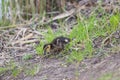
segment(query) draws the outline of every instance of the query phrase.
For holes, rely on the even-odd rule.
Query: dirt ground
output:
[[[100,55],[87,59],[85,59],[79,63],[66,63],[68,62],[64,59],[66,58],[51,58],[45,59],[38,55],[36,55],[34,48],[28,48],[24,50],[13,50],[7,51],[10,55],[7,55],[9,54],[4,52],[6,51],[1,52],[5,55],[2,57],[0,57],[0,64],[3,68],[5,64],[10,62],[12,60],[14,61],[17,67],[21,67],[22,68],[20,73],[17,77],[13,77],[11,74],[11,70],[6,72],[6,73],[1,74],[0,77],[1,78],[0,80],[120,80],[120,43],[118,43],[116,48],[106,48],[103,52],[99,53],[103,55],[102,56]],[[27,69],[31,69],[35,67],[37,64],[38,68],[38,69],[35,75],[29,76],[31,75],[26,75],[25,72]],[[34,56],[29,60],[23,60],[22,57],[26,54],[31,54]],[[118,42],[120,41],[120,38],[118,38]],[[94,44],[98,46],[100,45],[96,44]],[[10,54],[11,55],[13,56],[11,58]],[[100,40],[99,38],[98,40]]]
[[[33,44],[22,45],[20,44],[17,48],[15,44],[11,44],[15,46],[11,47],[6,47],[2,50],[1,48],[0,53],[0,68],[1,66],[3,67],[12,60],[14,61],[17,66],[23,68],[20,73],[17,77],[13,77],[11,74],[11,70],[6,72],[2,74],[0,74],[0,80],[120,80],[120,36],[120,32],[118,29],[118,33],[119,35],[115,35],[119,37],[114,38],[117,39],[118,42],[116,43],[117,47],[115,46],[115,49],[114,47],[106,48],[105,49],[103,52],[100,52],[100,57],[99,55],[95,55],[94,57],[87,59],[85,59],[79,63],[67,63],[65,59],[66,58],[51,58],[45,59],[41,58],[41,56],[36,55],[36,52],[33,46]],[[29,28],[24,27],[26,28],[22,28],[12,29],[8,30],[3,33],[2,31],[4,38],[0,36],[0,41],[5,45],[9,46],[9,43],[8,45],[5,43],[9,42],[15,42],[11,40],[14,40],[16,41],[22,38],[20,32],[19,34],[17,33],[23,30],[26,30],[26,35],[30,34],[28,33],[33,33],[34,38],[35,38],[41,37],[42,41],[43,39],[40,34],[34,34],[39,32],[35,32]],[[25,72],[26,69],[30,69],[35,68],[33,67],[37,65],[38,66],[38,70],[37,70],[35,75],[29,76],[31,75],[26,75]],[[99,47],[101,44],[101,39],[103,38],[98,38],[97,40],[96,38],[94,45],[95,47]],[[22,58],[25,54],[30,54],[34,56],[29,60],[23,60]],[[107,3],[105,4],[110,3],[106,1],[112,1],[110,0],[102,0],[106,2]],[[15,34],[14,35],[10,34],[11,32]],[[85,0],[80,0],[83,1],[87,1]],[[116,1],[118,0],[113,0]],[[116,4],[118,3],[113,3]],[[43,31],[42,29],[41,32]],[[0,46],[2,45],[1,43]],[[86,13],[85,15],[87,15]],[[45,29],[44,31],[46,31]],[[102,57],[101,55],[102,53]],[[70,26],[69,27],[70,29]],[[10,36],[7,36],[8,35]]]
[[[120,52],[116,52],[118,53],[113,53],[110,55],[101,59],[97,57],[89,59],[85,59],[85,60],[78,64],[79,63],[73,63],[71,64],[67,63],[62,59],[54,59],[56,58],[49,59],[45,59],[41,61],[40,62],[41,58],[38,59],[36,63],[35,60],[26,61],[26,63],[33,62],[29,64],[33,65],[38,64],[39,64],[40,68],[38,73],[36,75],[32,76],[26,76],[23,74],[22,73],[17,77],[16,78],[11,76],[9,72],[8,74],[1,77],[1,80],[120,80]],[[21,64],[24,65],[25,61],[24,63]],[[29,65],[28,65],[29,67],[31,66]]]
[[[64,61],[60,60],[51,59],[45,60],[42,66],[42,68],[38,74],[32,77],[26,77],[23,79],[20,80],[100,80],[100,78],[107,74],[111,74],[112,76],[111,78],[111,75],[109,79],[104,79],[107,80],[119,80],[120,78],[120,53],[114,53],[116,54],[112,54],[112,55],[107,57],[102,60],[99,60],[99,62],[97,57],[97,59],[95,58],[91,59],[87,59],[83,61],[79,64],[78,68],[77,69],[76,64],[72,64],[66,65]],[[95,62],[97,61],[97,63],[93,63]]]

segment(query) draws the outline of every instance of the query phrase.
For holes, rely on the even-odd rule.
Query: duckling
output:
[[[51,43],[46,44],[43,46],[44,54],[44,55],[49,54],[57,54],[61,52],[63,50],[64,50],[65,45],[69,43],[70,41],[70,39],[66,37],[60,36],[61,37],[57,37],[54,39],[53,40]]]

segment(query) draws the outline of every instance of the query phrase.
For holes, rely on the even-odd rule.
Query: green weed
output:
[[[7,71],[8,69],[9,68],[0,67],[0,74],[1,74]]]
[[[20,71],[21,73],[20,68],[17,67],[19,66],[16,66],[15,62],[11,61],[10,60],[9,64],[6,65],[6,67],[0,67],[0,74],[6,74],[7,71],[10,71],[12,76],[17,77],[18,74],[19,76]]]
[[[118,13],[109,15],[110,14],[106,13],[105,12],[101,7],[100,12],[102,11],[102,16],[100,17],[95,17],[99,14],[99,10],[98,13],[95,13],[94,11],[93,16],[92,14],[89,18],[81,17],[84,19],[77,19],[77,22],[78,24],[74,26],[74,27],[71,32],[70,31],[69,37],[72,41],[70,43],[66,48],[65,50],[70,51],[67,49],[71,49],[70,55],[66,56],[68,60],[68,62],[74,61],[76,61],[74,60],[79,61],[83,60],[87,55],[87,57],[91,57],[93,56],[92,54],[94,50],[92,43],[94,37],[95,38],[101,36],[106,36],[110,34],[119,28],[120,16]],[[44,34],[45,39],[44,43],[42,40],[40,44],[36,49],[36,51],[41,54],[43,51],[43,49],[42,48],[45,43],[49,43],[50,42],[56,37],[61,35],[62,32],[62,35],[66,35],[67,33],[64,31],[60,30],[55,33],[49,26],[48,31],[48,32]],[[83,47],[82,51],[81,49],[81,46],[78,45],[82,45]],[[73,48],[78,48],[78,50],[76,50]]]
[[[28,75],[33,76],[38,73],[40,68],[39,65],[35,65],[32,67],[27,67],[25,71],[24,71],[26,75]]]
[[[109,73],[102,76],[102,77],[97,80],[108,80],[112,79],[113,74]]]
[[[37,54],[42,55],[43,53],[43,49],[44,43],[45,42],[41,41],[40,44],[35,47]]]
[[[79,62],[84,59],[85,55],[88,55],[86,54],[91,55],[92,51],[93,51],[92,48],[92,44],[90,38],[90,34],[94,27],[94,21],[95,21],[94,17],[90,18],[87,23],[85,20],[84,22],[79,20],[78,21],[78,25],[75,26],[75,27],[70,34],[70,38],[74,40],[71,42],[71,47],[74,46],[78,46],[76,45],[80,44],[85,46],[84,50],[78,50],[80,51],[73,50],[69,56],[68,60],[69,59],[68,61],[72,61],[73,60],[74,61],[75,60]],[[78,48],[80,48],[79,46]],[[82,44],[83,43],[85,44]]]
[[[48,28],[48,32],[44,34],[45,39],[47,42],[48,43],[49,43],[54,39],[56,35],[55,34],[49,26]]]
[[[75,61],[79,62],[83,60],[84,58],[84,54],[82,52],[72,51],[72,53],[66,57],[67,59],[68,64],[70,62],[75,62],[73,61],[77,62]]]
[[[110,25],[107,29],[109,32],[110,33],[113,31],[117,30],[117,29],[119,25],[120,19],[120,15],[118,14],[114,15],[113,14],[110,18]]]
[[[30,54],[26,54],[21,58],[24,60],[28,60],[32,58],[32,55]]]
[[[80,61],[84,59],[85,55],[87,55],[87,57],[91,57],[93,56],[92,54],[94,50],[93,46],[92,45],[92,39],[96,37],[102,36],[106,36],[117,30],[119,25],[120,19],[120,15],[118,14],[109,15],[109,17],[107,13],[105,13],[101,18],[97,18],[96,15],[93,15],[91,16],[87,19],[83,17],[83,20],[79,20],[78,18],[78,24],[75,26],[74,27],[69,36],[70,36],[71,40],[72,38],[73,40],[71,43],[70,47],[74,46],[72,47],[74,47],[77,46],[77,49],[78,48],[80,49],[80,47],[78,46],[77,45],[81,44],[82,45],[84,45],[84,50],[79,50],[80,51],[72,50],[71,53],[67,59],[69,60],[67,61],[73,61],[71,60],[75,61],[74,60]],[[81,43],[85,43],[83,44]]]
[[[21,70],[18,68],[14,68],[12,71],[12,76],[16,77],[20,74]]]

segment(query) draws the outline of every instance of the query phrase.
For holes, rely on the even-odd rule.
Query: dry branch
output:
[[[20,39],[14,42],[12,42],[13,45],[18,43],[22,43],[22,41],[29,39],[34,35],[32,33],[28,35],[27,36]]]

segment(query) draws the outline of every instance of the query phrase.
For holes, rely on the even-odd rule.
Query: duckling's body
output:
[[[55,54],[59,53],[63,50],[64,50],[65,45],[69,43],[70,41],[70,39],[62,36],[55,38],[51,43],[47,44],[45,44],[43,48],[44,50],[44,55],[49,54]]]

